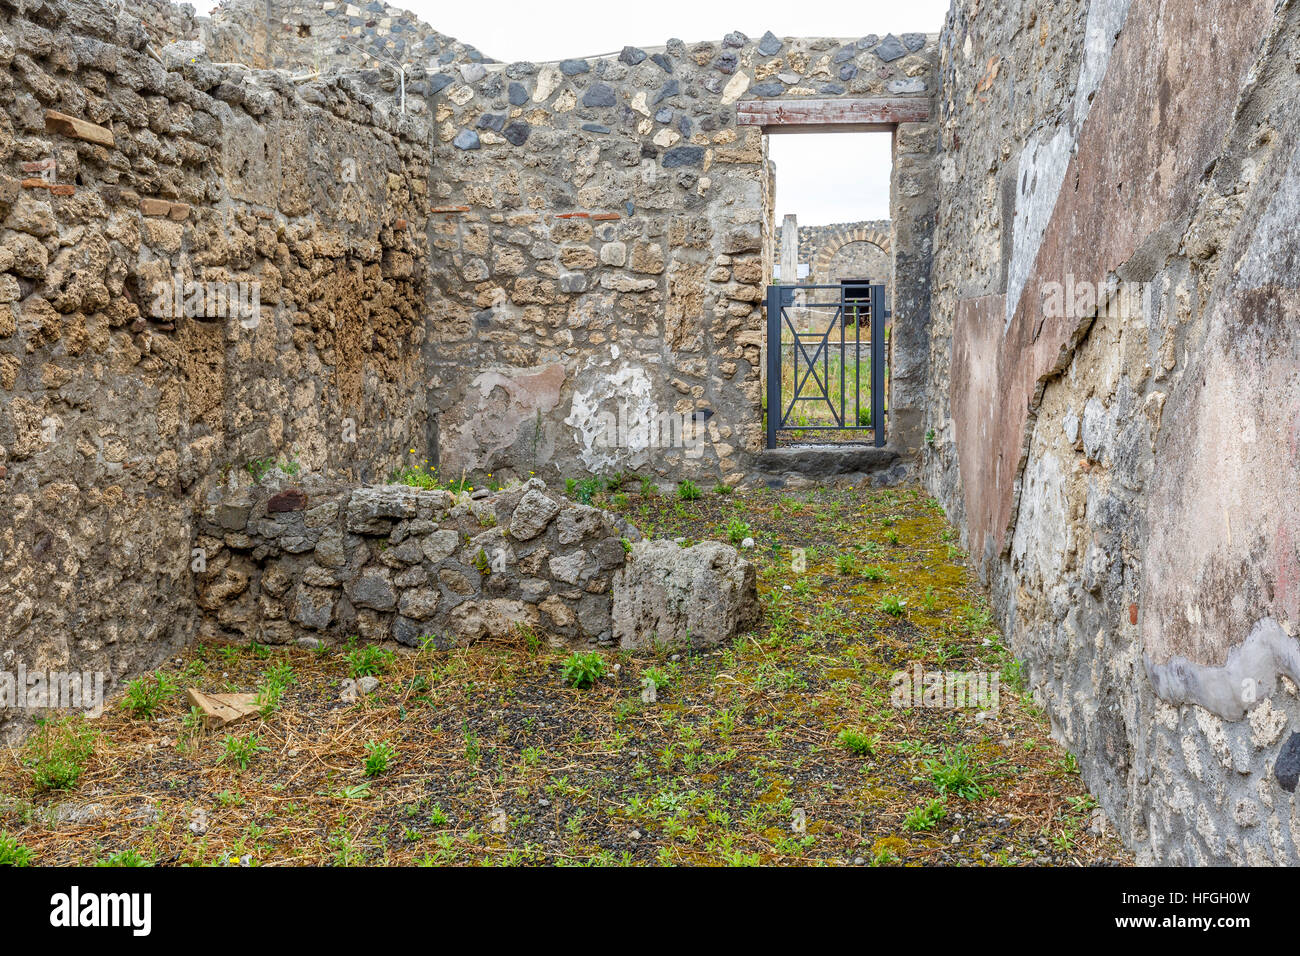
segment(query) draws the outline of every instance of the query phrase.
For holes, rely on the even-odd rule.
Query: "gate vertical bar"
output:
[[[873,284],[870,288],[871,338],[871,400],[874,446],[883,447],[885,443],[885,404],[884,399],[885,379],[884,286]]]
[[[860,427],[862,423],[861,406],[861,378],[860,373],[861,351],[861,305],[855,303],[854,307],[855,351],[854,355],[855,363],[855,370],[854,391],[855,395],[854,412],[852,422],[855,427]]]
[[[781,383],[781,287],[772,285],[767,287],[766,307],[767,329],[767,393],[766,448],[771,449],[776,447],[776,435],[782,412]]]
[[[840,346],[839,350],[840,366],[840,423],[842,427],[847,425],[846,390],[846,323],[848,318],[845,294],[845,286],[840,284],[840,300],[838,312],[838,320],[840,335]]]

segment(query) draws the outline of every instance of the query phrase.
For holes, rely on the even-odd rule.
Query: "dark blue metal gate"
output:
[[[886,309],[883,284],[846,283],[838,285],[774,285],[767,288],[767,386],[766,447],[775,448],[783,432],[802,440],[846,441],[870,431],[872,440],[877,447],[885,445]],[[865,397],[862,370],[864,351],[869,367]]]

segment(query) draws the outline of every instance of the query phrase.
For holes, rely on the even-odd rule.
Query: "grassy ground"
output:
[[[1024,696],[1017,667],[1001,646],[938,507],[916,490],[678,497],[644,497],[629,491],[598,496],[648,533],[692,539],[754,537],[764,621],[756,632],[706,653],[605,653],[606,674],[585,690],[565,685],[561,672],[568,654],[527,633],[511,643],[411,652],[343,646],[320,650],[202,645],[166,666],[161,684],[143,684],[93,722],[79,754],[65,729],[48,734],[47,746],[0,754],[0,859],[29,856],[33,864],[112,862],[237,865],[360,864],[1128,864],[1131,858],[1113,838],[1090,834],[1093,803],[1078,779],[1073,758],[1048,739],[1045,719]],[[892,707],[890,675],[918,660],[928,670],[997,672],[1001,683],[997,710]],[[214,733],[197,729],[174,686],[216,691],[266,689],[267,713]],[[342,681],[367,671],[382,681],[378,690],[350,705],[339,700]]]

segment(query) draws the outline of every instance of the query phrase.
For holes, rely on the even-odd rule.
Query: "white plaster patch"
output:
[[[1085,33],[1084,59],[1076,86],[1073,109],[1068,125],[1060,127],[1048,138],[1043,134],[1032,137],[1021,152],[1017,173],[1016,201],[1006,295],[1006,327],[1010,326],[1052,216],[1077,139],[1078,133],[1091,108],[1091,99],[1105,76],[1115,40],[1125,21],[1131,0],[1095,0],[1090,6]],[[1081,277],[1091,281],[1099,281],[1099,277]]]
[[[612,373],[602,370],[588,377],[574,389],[571,410],[564,423],[574,428],[574,441],[580,446],[579,457],[592,473],[598,474],[624,466],[639,467],[649,462],[650,430],[631,427],[621,430],[621,435],[610,435],[610,424],[655,422],[659,420],[659,409],[652,396],[652,381],[645,369],[625,363]],[[589,373],[598,363],[594,360],[587,365]]]
[[[1068,129],[1061,127],[1049,139],[1039,134],[1029,140],[1021,153],[1017,171],[1016,198],[1010,260],[1008,266],[1006,305],[1006,328],[1010,326],[1026,284],[1033,269],[1037,254],[1054,209],[1075,144],[1075,138]]]
[[[1090,111],[1092,96],[1100,86],[1106,72],[1114,43],[1126,20],[1131,0],[1093,0],[1088,9],[1088,20],[1085,28],[1084,55],[1075,96],[1073,116],[1076,131]]]
[[[1031,458],[1024,472],[1019,512],[1012,544],[1013,557],[1024,573],[1038,575],[1047,583],[1057,582],[1062,574],[1064,555],[1072,549],[1070,530],[1066,512],[1065,475],[1056,456],[1045,450],[1042,454]]]

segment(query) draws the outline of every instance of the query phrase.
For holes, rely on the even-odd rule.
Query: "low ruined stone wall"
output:
[[[936,248],[927,481],[960,525],[1034,691],[1110,819],[1145,863],[1300,863],[1296,769],[1300,764],[1300,642],[1300,577],[1297,434],[1300,410],[1295,374],[1300,297],[1295,293],[1297,148],[1300,126],[1287,106],[1300,94],[1289,44],[1298,31],[1297,9],[1263,0],[1222,5],[1138,0],[1047,0],[1013,3],[998,18],[958,0],[941,41],[942,184]]]
[[[212,491],[205,506],[198,541],[198,596],[206,636],[250,639],[265,643],[359,637],[418,646],[430,639],[440,646],[490,636],[504,639],[523,627],[563,644],[638,647],[653,643],[707,645],[731,638],[758,618],[754,569],[728,546],[710,542],[685,549],[672,542],[648,542],[621,517],[552,494],[539,479],[502,492],[453,493],[395,485],[338,488],[317,482],[278,482]]]

